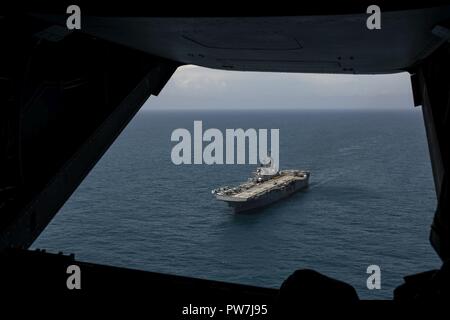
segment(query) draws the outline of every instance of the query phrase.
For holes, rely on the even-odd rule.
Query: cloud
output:
[[[227,84],[227,79],[226,75],[222,72],[217,72],[217,70],[213,70],[192,66],[180,67],[177,71],[172,81],[172,85],[178,90],[185,90],[206,91],[216,90],[220,91],[226,88]]]
[[[412,101],[409,74],[405,73],[382,75],[356,75],[314,74],[247,72],[217,70],[188,65],[179,68],[158,97],[151,97],[144,107],[148,109],[267,109],[275,108],[302,109],[318,108],[322,109],[345,108],[404,108],[411,107]]]

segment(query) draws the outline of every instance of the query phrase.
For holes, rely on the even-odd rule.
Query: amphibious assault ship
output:
[[[227,186],[212,190],[212,194],[219,200],[227,202],[229,206],[233,207],[235,212],[242,212],[263,207],[288,196],[299,190],[304,189],[308,187],[310,172],[298,170],[277,170],[270,161],[268,165],[263,165],[256,170],[248,181],[235,187],[229,187]]]

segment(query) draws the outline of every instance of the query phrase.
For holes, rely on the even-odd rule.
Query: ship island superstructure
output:
[[[212,190],[212,193],[218,200],[227,202],[229,206],[233,207],[235,212],[240,212],[247,211],[263,207],[286,197],[297,191],[307,188],[309,183],[310,172],[301,170],[277,170],[271,162],[258,168],[256,170],[248,181],[235,187],[230,187],[226,186]]]

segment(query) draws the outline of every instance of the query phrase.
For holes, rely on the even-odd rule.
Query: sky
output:
[[[158,96],[150,98],[144,106],[144,110],[186,110],[191,109],[210,110],[261,109],[265,110],[286,109],[377,109],[383,110],[390,109],[407,109],[413,107],[413,101],[409,74],[405,72],[401,73],[385,75],[351,75],[280,73],[268,72],[251,72],[216,70],[191,65],[186,65],[178,69]]]

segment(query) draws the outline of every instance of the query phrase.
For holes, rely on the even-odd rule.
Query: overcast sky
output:
[[[188,65],[179,68],[158,97],[151,97],[143,109],[207,109],[211,110],[226,109],[372,109],[405,109],[412,108],[413,104],[409,74],[404,73],[385,75],[346,75],[245,72],[216,70]]]

